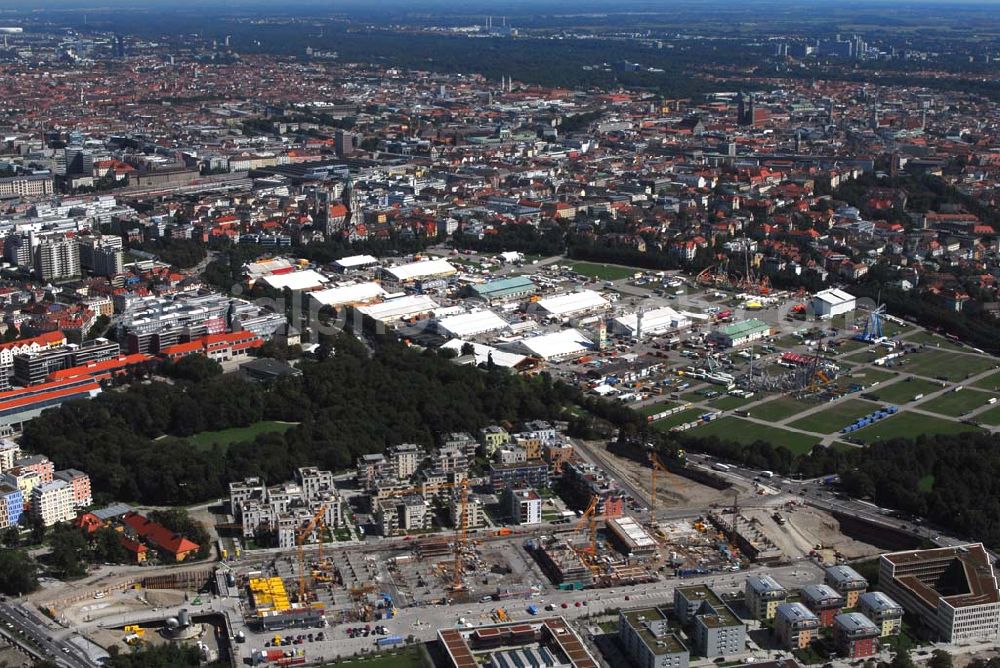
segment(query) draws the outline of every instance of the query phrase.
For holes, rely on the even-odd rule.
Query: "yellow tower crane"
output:
[[[463,551],[466,544],[467,536],[468,481],[466,478],[460,482],[459,499],[459,517],[456,523],[454,570],[452,586],[452,591],[462,591],[466,588],[463,579]]]
[[[316,512],[306,525],[298,531],[296,538],[299,573],[298,591],[300,603],[305,601],[306,593],[306,575],[304,551],[304,544],[306,539],[315,528],[324,526],[323,518],[326,512],[327,505],[324,503],[318,508]],[[322,540],[319,540],[319,549],[322,550]]]

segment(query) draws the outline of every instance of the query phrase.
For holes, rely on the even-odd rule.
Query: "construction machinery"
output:
[[[465,585],[463,579],[463,552],[467,539],[468,479],[463,479],[460,484],[459,497],[459,513],[458,522],[456,522],[454,571],[451,589],[455,592],[465,591]]]
[[[326,513],[327,506],[325,503],[320,505],[317,510],[306,525],[297,532],[296,536],[297,554],[299,571],[298,594],[300,603],[305,602],[307,591],[304,545],[307,537],[317,528],[321,530],[324,525],[323,518]],[[320,540],[318,549],[322,551],[322,540]]]
[[[456,524],[454,545],[455,563],[450,587],[452,591],[464,591],[465,587],[462,572],[463,566],[462,559],[463,553],[468,545],[467,535],[468,531],[467,521],[468,499],[468,491],[469,483],[467,479],[454,482],[435,483],[434,487],[438,489],[457,489],[459,497],[459,520]],[[392,498],[414,494],[424,497],[426,490],[422,486],[391,490],[386,496]]]
[[[596,539],[597,519],[597,515],[596,510],[599,499],[598,495],[592,495],[587,507],[581,515],[575,527],[576,532],[586,528],[588,539],[587,545],[579,551],[594,557],[597,553]]]

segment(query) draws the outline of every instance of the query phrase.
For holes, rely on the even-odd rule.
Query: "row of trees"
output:
[[[655,444],[670,456],[680,449],[702,452],[749,467],[809,478],[839,473],[845,492],[857,498],[872,500],[879,505],[929,519],[938,524],[951,527],[960,534],[993,546],[1000,545],[1000,440],[994,435],[984,433],[923,436],[914,440],[896,439],[875,444],[864,449],[841,449],[816,446],[810,453],[796,455],[786,448],[763,441],[740,443],[714,437],[699,437],[690,432],[674,435],[663,435],[651,430],[639,437]]]

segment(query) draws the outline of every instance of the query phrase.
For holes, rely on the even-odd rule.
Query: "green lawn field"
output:
[[[924,330],[921,330],[907,334],[902,337],[906,343],[923,344],[949,350],[962,350],[963,347],[950,341],[945,338]]]
[[[886,354],[884,349],[866,349],[857,351],[844,356],[845,360],[856,363],[870,363]]]
[[[702,437],[714,435],[723,440],[745,443],[751,443],[758,440],[768,441],[775,446],[784,446],[796,454],[802,454],[810,452],[819,439],[804,434],[788,431],[781,428],[763,425],[734,417],[725,417],[705,424],[692,430],[692,434]]]
[[[188,438],[188,442],[199,448],[207,448],[215,444],[225,448],[234,443],[254,440],[260,434],[276,432],[283,432],[294,427],[298,423],[263,421],[248,426],[216,431],[198,433]]]
[[[789,425],[796,428],[822,434],[827,434],[838,432],[844,427],[880,408],[878,404],[859,399],[847,399],[818,412],[799,419]]]
[[[871,368],[869,367],[852,372],[846,380],[866,387],[870,387],[875,383],[882,383],[887,381],[896,377],[894,372],[878,368]]]
[[[365,657],[356,657],[325,664],[323,666],[332,667],[377,668],[424,668],[425,664],[418,649],[414,647],[407,647],[401,650],[397,649],[384,652]]]
[[[1000,392],[1000,372],[992,374],[972,383],[971,386],[991,391],[996,391]]]
[[[997,363],[994,359],[974,354],[963,354],[940,350],[932,350],[906,355],[905,369],[910,372],[928,377],[956,382],[963,380],[968,377],[996,367]]]
[[[954,421],[904,411],[871,425],[851,434],[851,438],[859,439],[867,443],[871,443],[880,440],[887,440],[898,437],[912,439],[925,434],[952,434],[979,431],[977,427]]]
[[[757,394],[749,398],[730,395],[719,397],[709,401],[709,405],[720,410],[731,410],[737,408],[751,402],[761,399],[763,395]]]
[[[978,422],[985,425],[992,426],[1000,425],[1000,405],[997,406],[976,415],[974,419]]]
[[[907,377],[895,383],[880,385],[870,389],[865,393],[875,396],[878,400],[896,404],[904,404],[913,400],[916,396],[940,390],[941,387],[939,383],[918,378],[911,378]]]
[[[792,416],[807,409],[811,405],[792,397],[782,396],[756,406],[749,410],[749,414],[753,417],[770,422],[776,422]]]
[[[933,474],[928,474],[920,478],[918,482],[918,491],[925,493],[930,493],[933,489],[934,482],[935,478]]]
[[[601,280],[618,280],[632,277],[639,270],[630,268],[613,265],[608,265],[586,262],[577,262],[569,264],[570,269],[575,272],[582,275]]]
[[[949,391],[933,399],[920,404],[919,408],[943,415],[958,417],[973,409],[985,406],[990,398],[996,398],[994,394],[964,387],[960,392]]]
[[[834,348],[836,354],[846,354],[858,351],[870,345],[868,343],[851,339],[842,339],[838,345]]]

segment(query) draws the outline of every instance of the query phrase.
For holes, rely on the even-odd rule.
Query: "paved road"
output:
[[[9,602],[2,602],[0,606],[0,623],[4,624],[6,631],[15,631],[9,635],[17,644],[38,658],[54,661],[58,665],[73,668],[90,668],[98,664],[90,659],[85,652],[69,641],[68,637],[76,632],[75,630],[54,631],[50,629],[45,621],[29,608]]]

